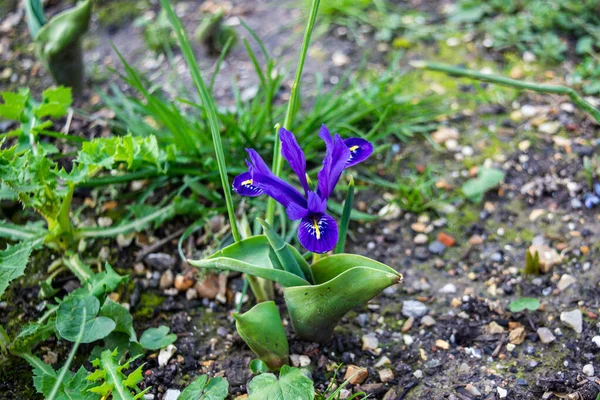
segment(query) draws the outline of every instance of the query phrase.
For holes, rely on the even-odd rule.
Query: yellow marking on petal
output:
[[[321,233],[319,228],[317,219],[313,219],[313,224],[316,234],[316,238],[319,240],[321,236]]]
[[[241,184],[242,186],[251,185],[253,184],[253,180],[251,179],[250,179],[243,181]]]
[[[351,147],[348,149],[352,152],[353,152],[361,146],[356,145]]]

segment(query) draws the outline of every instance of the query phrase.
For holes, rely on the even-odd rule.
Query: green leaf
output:
[[[174,334],[169,334],[169,327],[162,325],[157,328],[150,328],[144,331],[140,339],[140,344],[145,348],[151,350],[157,350],[165,347],[175,342],[178,337]]]
[[[93,361],[92,366],[99,368],[87,377],[87,381],[103,381],[103,383],[97,384],[90,389],[90,392],[99,394],[105,398],[110,398],[112,394],[112,400],[135,400],[141,398],[150,387],[141,392],[137,385],[143,380],[142,372],[143,364],[127,376],[122,371],[129,368],[132,359],[122,365],[116,360],[117,351],[104,350],[99,358]]]
[[[72,103],[72,89],[70,88],[60,86],[58,87],[46,89],[42,94],[42,102],[35,111],[35,115],[37,118],[48,117],[59,118],[67,114],[68,110]]]
[[[478,177],[467,181],[463,184],[462,189],[463,194],[470,200],[475,203],[480,203],[483,199],[484,194],[488,191],[496,187],[504,180],[505,174],[502,170],[483,167],[479,169]]]
[[[0,117],[10,120],[16,121],[20,121],[21,117],[26,105],[29,98],[29,90],[25,90],[17,93],[7,92],[0,92],[0,96],[4,100],[4,104],[0,104]]]
[[[307,276],[298,262],[296,258],[285,241],[277,234],[267,222],[259,218],[258,219],[259,223],[263,226],[264,233],[271,247],[274,251],[281,265],[285,271],[292,273],[305,280],[308,275],[312,279],[310,272],[310,268],[306,265]]]
[[[300,338],[304,340],[323,343],[329,340],[334,329],[344,315],[352,309],[365,303],[386,288],[401,281],[403,276],[385,265],[361,256],[346,254],[340,254],[323,258],[313,265],[313,272],[317,285],[284,288],[284,296],[293,327]]]
[[[313,400],[315,394],[314,391],[313,382],[303,373],[301,369],[291,367],[284,365],[281,369],[279,380],[274,374],[268,373],[262,374],[255,377],[251,380],[248,387],[249,395],[249,400]]]
[[[33,242],[22,242],[14,246],[8,245],[5,250],[0,251],[0,298],[5,291],[11,281],[23,275],[29,260],[29,257],[33,248]]]
[[[45,18],[42,0],[27,0],[23,1],[26,14],[26,19],[29,31],[31,36],[34,41],[38,33],[42,26],[46,24],[46,18]]]
[[[127,309],[120,304],[113,301],[107,298],[101,309],[100,308],[99,316],[104,316],[112,319],[116,324],[114,332],[120,332],[128,335],[131,341],[137,341],[136,333],[133,327],[133,317]]]
[[[84,326],[84,333],[80,343],[90,343],[108,336],[115,328],[116,324],[112,319],[101,316],[97,316],[100,306],[99,300],[95,297],[91,296],[82,297],[76,296],[68,296],[66,300],[61,303],[57,311],[56,324],[56,328],[59,335],[63,338],[73,342],[76,340],[82,325]]]
[[[209,378],[207,375],[201,375],[185,388],[185,389],[179,396],[178,400],[223,400],[228,396],[229,385],[227,381],[220,377]]]
[[[289,347],[284,327],[277,307],[273,301],[267,301],[258,304],[244,314],[235,313],[231,314],[236,321],[236,328],[240,336],[255,354],[272,369],[278,369],[283,365],[287,363],[289,359]]]
[[[24,326],[21,331],[13,341],[10,346],[9,350],[12,353],[20,355],[28,352],[40,342],[47,339],[49,337],[55,332],[55,323],[54,319],[51,319],[45,323],[32,322]]]
[[[249,368],[254,375],[257,375],[263,373],[268,372],[268,367],[266,363],[260,359],[252,359],[249,364]]]
[[[99,298],[105,294],[113,291],[123,282],[127,280],[128,276],[121,276],[107,263],[105,266],[105,271],[99,273],[93,274],[91,278],[80,288],[73,293],[81,296],[90,295]]]
[[[515,313],[520,312],[526,309],[532,311],[536,311],[540,306],[540,302],[537,298],[523,297],[513,301],[509,304],[509,308],[511,312]]]
[[[284,271],[275,252],[264,235],[251,237],[236,243],[221,250],[204,260],[187,260],[192,265],[203,268],[212,268],[238,271],[277,282],[284,286],[290,286],[307,285],[309,282],[291,273]],[[308,268],[307,263],[293,246],[287,245],[299,264],[299,265],[306,264],[300,268],[303,270]]]

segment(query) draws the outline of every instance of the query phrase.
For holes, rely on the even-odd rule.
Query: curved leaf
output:
[[[286,335],[277,306],[273,301],[266,301],[258,304],[244,314],[233,313],[233,316],[236,321],[236,328],[240,336],[255,354],[272,369],[278,369],[284,364],[288,362],[289,354],[289,347]]]
[[[165,347],[175,342],[178,337],[174,334],[169,334],[169,327],[162,325],[157,328],[150,328],[144,331],[140,339],[140,344],[145,348],[151,350],[157,350]]]
[[[395,270],[384,264],[363,256],[351,254],[337,254],[320,259],[311,266],[312,271],[316,284],[320,284],[328,281],[353,267],[361,266],[367,267],[394,274],[399,275]]]
[[[100,306],[99,300],[95,297],[91,296],[82,297],[74,296],[69,296],[65,301],[61,303],[57,311],[56,324],[56,328],[60,336],[65,339],[74,342],[78,339],[79,333],[83,326],[84,332],[80,342],[83,343],[89,343],[103,338],[107,336],[115,329],[116,325],[112,319],[105,317],[97,316]]]
[[[353,308],[365,303],[384,289],[402,280],[402,275],[392,270],[394,272],[363,266],[348,269],[330,280],[314,286],[289,287],[284,289],[284,296],[292,323],[296,332],[301,339],[311,341],[323,343],[329,340],[334,329],[343,315]]]
[[[188,263],[194,266],[202,268],[212,268],[216,269],[236,271],[277,282],[284,287],[300,286],[309,285],[309,282],[289,272],[277,269],[263,267],[251,264],[231,258],[221,257],[217,258],[211,258],[203,260],[188,260]]]
[[[229,385],[227,381],[221,377],[216,377],[210,378],[206,375],[201,375],[186,387],[177,400],[224,400],[228,394]]]

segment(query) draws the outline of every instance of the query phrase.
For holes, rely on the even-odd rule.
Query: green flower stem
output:
[[[444,64],[424,61],[413,61],[409,63],[415,68],[446,73],[450,75],[468,78],[482,81],[523,90],[529,90],[537,92],[564,95],[568,96],[571,100],[575,104],[594,118],[597,123],[600,123],[600,111],[588,102],[576,91],[570,87],[555,85],[541,84],[517,80],[495,75],[491,75],[472,70],[465,69]]]
[[[334,254],[339,254],[344,252],[349,224],[350,220],[354,197],[354,180],[352,176],[350,176],[350,184],[349,182],[346,198],[344,204],[341,223],[340,222],[339,237],[338,242],[335,247]]]
[[[235,211],[231,194],[231,188],[227,174],[227,168],[220,133],[219,123],[213,98],[206,86],[198,66],[191,46],[184,28],[175,13],[169,0],[160,0],[160,4],[165,11],[176,35],[183,55],[190,70],[191,75],[199,94],[202,104],[205,108],[212,136],[214,148],[218,166],[231,228],[233,238],[237,242],[241,241],[241,237],[235,216]],[[250,277],[250,283],[256,297],[259,302],[269,299],[268,293],[264,289],[256,280],[254,277]]]
[[[292,126],[295,113],[299,106],[299,97],[301,78],[311,37],[316,20],[318,9],[320,4],[320,0],[312,0],[309,18],[307,23],[295,77],[292,86],[288,106],[282,127],[289,130]],[[275,138],[272,170],[276,176],[280,176],[282,168],[283,160],[281,152],[281,143],[276,133]],[[276,205],[274,199],[269,198],[267,205],[266,221],[270,224],[273,224]]]

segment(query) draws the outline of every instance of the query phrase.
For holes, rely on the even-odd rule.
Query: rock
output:
[[[369,333],[371,334],[363,335],[362,338],[362,349],[365,350],[375,350],[378,348],[379,342],[375,334]]]
[[[595,370],[594,372],[594,367],[592,364],[588,364],[583,367],[582,371],[585,375],[590,377],[593,376],[594,376]]]
[[[339,393],[339,398],[340,400],[344,400],[348,399],[351,395],[352,393],[350,390],[346,389],[341,389]]]
[[[219,292],[219,279],[217,275],[210,273],[212,274],[207,274],[203,281],[195,283],[194,289],[198,292],[199,297],[209,299],[211,300],[215,298]]]
[[[417,259],[417,260],[424,261],[428,259],[429,257],[429,253],[426,248],[422,246],[419,246],[414,249],[413,253],[413,257]]]
[[[351,61],[350,57],[342,52],[342,51],[337,50],[333,53],[332,58],[332,62],[334,65],[339,67],[344,66],[350,63]]]
[[[178,349],[173,344],[169,344],[168,346],[160,350],[158,357],[158,363],[160,367],[166,366],[168,362],[176,351]]]
[[[188,275],[179,274],[175,277],[174,284],[175,288],[180,291],[186,291],[192,287],[194,283],[193,279],[187,276]]]
[[[454,283],[449,283],[445,285],[439,290],[439,293],[446,294],[453,294],[457,293],[457,289]]]
[[[455,152],[459,150],[459,144],[457,140],[453,139],[449,139],[444,143],[446,148],[446,149],[450,151]]]
[[[426,234],[420,233],[418,234],[417,234],[413,240],[414,243],[418,245],[423,245],[427,243],[428,241],[428,237]]]
[[[385,365],[391,365],[391,360],[386,356],[384,356],[374,364],[374,367],[377,368],[381,367]]]
[[[487,333],[490,334],[500,334],[505,332],[505,331],[504,327],[500,326],[499,324],[494,321],[492,321],[487,327]]]
[[[560,291],[564,291],[565,290],[573,284],[576,283],[577,279],[576,278],[572,276],[567,274],[563,274],[560,279],[557,285],[557,287]]]
[[[453,236],[450,235],[444,232],[440,232],[438,235],[438,241],[447,247],[451,247],[455,245],[456,241]]]
[[[472,384],[468,384],[465,386],[465,390],[477,397],[478,397],[482,395],[480,391],[473,385]]]
[[[157,269],[157,270],[162,271],[173,268],[176,263],[176,258],[170,254],[162,253],[150,253],[144,258],[144,262],[150,266]]]
[[[362,368],[354,365],[349,365],[345,374],[344,380],[349,380],[349,385],[355,385],[363,383],[368,377],[368,372],[366,368]]]
[[[528,250],[534,257],[537,251],[539,255],[539,260],[540,270],[542,273],[546,273],[550,271],[554,266],[562,262],[562,258],[555,249],[543,244],[538,245],[531,245]]]
[[[533,210],[532,210],[529,216],[529,220],[533,222],[534,221],[535,221],[540,217],[545,214],[546,211],[543,209],[535,209]]]
[[[304,355],[300,355],[298,359],[300,368],[301,367],[307,367],[311,364],[311,360],[308,356]]]
[[[460,136],[459,132],[456,128],[446,127],[441,126],[437,131],[430,135],[433,141],[438,144],[446,143],[449,139],[458,140]]]
[[[482,236],[478,235],[473,235],[469,240],[469,244],[474,246],[476,245],[480,245],[484,243],[484,239]]]
[[[159,289],[164,290],[168,289],[172,287],[174,282],[174,277],[173,272],[169,269],[168,269],[161,275],[159,283]]]
[[[542,123],[538,127],[538,131],[542,133],[549,134],[555,134],[560,130],[561,124],[560,122],[556,121],[550,121]]]
[[[515,344],[510,343],[509,342],[506,346],[507,351],[511,352],[516,348]]]
[[[181,393],[181,391],[176,389],[167,389],[167,390],[163,399],[166,400],[177,400],[179,397]]]
[[[548,344],[556,340],[556,338],[553,334],[551,330],[545,327],[543,327],[537,329],[537,333],[539,337],[541,342],[544,344]]]
[[[404,333],[408,332],[412,327],[414,323],[414,317],[409,317],[404,323],[402,326],[401,331]]]
[[[448,350],[450,348],[450,344],[446,341],[441,339],[437,339],[439,340],[436,340],[435,345],[437,347],[444,350]]]
[[[518,327],[509,332],[509,339],[510,343],[517,345],[518,345],[522,344],[525,339],[526,335],[526,333],[524,327]]]
[[[415,372],[414,370],[413,376],[418,379],[422,379],[423,377],[423,372],[420,370],[416,370]]]
[[[427,226],[423,223],[419,222],[411,224],[411,228],[412,230],[417,233],[423,233],[425,230]]]
[[[189,288],[186,292],[186,299],[189,301],[194,300],[198,298],[198,294],[195,288]]]
[[[594,336],[592,339],[592,340],[596,345],[599,349],[600,347],[600,336]]]
[[[420,324],[423,326],[430,327],[435,325],[436,323],[435,319],[428,315],[426,315],[421,319]]]
[[[498,398],[499,397],[501,399],[507,398],[508,392],[506,389],[499,387],[497,387]]]
[[[437,240],[429,244],[428,249],[430,253],[435,254],[443,254],[446,248],[446,246],[442,243],[441,242]]]
[[[583,327],[582,314],[580,310],[576,309],[575,310],[562,312],[560,316],[560,320],[566,325],[573,329],[578,334],[582,332]]]
[[[381,370],[378,372],[380,381],[383,383],[386,383],[394,379],[394,374],[392,370],[387,368],[382,370]]]
[[[402,314],[406,317],[420,318],[428,313],[429,309],[426,305],[418,301],[410,300],[403,301]]]

